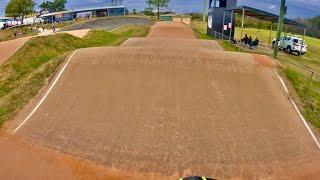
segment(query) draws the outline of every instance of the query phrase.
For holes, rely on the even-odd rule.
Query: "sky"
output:
[[[313,17],[320,14],[320,0],[287,0],[288,11],[287,18],[304,17]],[[175,12],[181,13],[192,12],[202,12],[202,4],[203,0],[170,0],[169,9]],[[244,4],[256,8],[278,14],[279,8],[280,0],[238,0],[238,5]],[[106,5],[110,5],[111,0],[68,0],[67,8],[72,9],[76,9],[86,7],[97,7]],[[123,0],[123,4],[127,6],[129,10],[135,9],[140,10],[144,9],[146,6],[146,0]],[[9,0],[0,0],[0,16],[4,16],[4,11],[5,7]],[[35,0],[38,5],[44,0]]]

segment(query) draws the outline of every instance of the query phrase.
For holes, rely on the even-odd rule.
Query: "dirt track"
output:
[[[183,39],[195,39],[195,37],[191,28],[181,23],[177,22],[158,22],[152,27],[148,36],[148,38],[166,38],[170,39],[173,38],[178,39],[176,38]]]
[[[0,65],[9,58],[32,37],[25,37],[17,39],[8,41],[0,42]]]
[[[19,131],[18,135],[65,153],[88,159],[117,169],[142,173],[153,173],[175,177],[191,175],[199,175],[217,178],[244,177],[289,177],[293,175],[297,177],[317,177],[319,157],[319,151],[289,102],[272,66],[272,61],[253,55],[213,50],[217,44],[211,44],[205,41],[195,43],[195,47],[190,48],[190,41],[182,40],[181,37],[192,38],[193,34],[184,27],[173,23],[166,29],[162,23],[153,28],[148,40],[141,39],[142,43],[138,39],[130,40],[121,47],[93,48],[80,50],[73,58],[51,93],[25,126]],[[163,47],[158,38],[170,37],[170,45]],[[150,43],[150,47],[145,47],[145,43]],[[168,30],[175,26],[175,31]],[[21,115],[20,121],[26,117]],[[204,44],[209,44],[206,49]]]

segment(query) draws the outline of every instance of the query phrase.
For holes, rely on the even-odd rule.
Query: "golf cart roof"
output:
[[[238,6],[232,9],[228,9],[228,11],[233,11],[233,12],[241,14],[244,9],[244,14],[247,16],[255,17],[263,20],[272,22],[274,23],[278,22],[279,18],[279,16],[268,12],[250,7],[246,6]],[[302,24],[290,19],[285,18],[284,20],[284,24],[288,25],[292,25],[302,27],[304,28],[306,26]]]

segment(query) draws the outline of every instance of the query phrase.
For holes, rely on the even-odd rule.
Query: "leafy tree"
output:
[[[168,7],[169,1],[170,0],[147,0],[147,5],[148,3],[149,7],[155,7],[157,10],[157,14],[159,20],[160,18],[160,8]]]
[[[13,18],[21,17],[21,23],[23,24],[24,17],[27,15],[31,14],[33,11],[35,3],[33,0],[10,0],[10,1],[6,7],[5,12],[6,16],[15,17]]]
[[[65,6],[67,2],[67,0],[55,0],[53,1],[45,1],[39,6],[42,10],[52,12],[62,11],[66,10],[66,7]]]
[[[44,1],[43,3],[38,6],[42,9],[40,10],[46,11],[53,12],[54,7],[54,3],[49,1]]]
[[[154,16],[155,15],[153,11],[153,9],[154,8],[148,7],[146,8],[142,11],[144,15],[149,16]]]

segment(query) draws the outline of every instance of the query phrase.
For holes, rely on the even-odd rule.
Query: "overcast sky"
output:
[[[320,0],[287,0],[288,8],[288,13],[287,17],[291,18],[298,17],[312,17],[320,14]],[[169,7],[173,11],[181,13],[186,12],[201,12],[203,0],[171,0]],[[257,8],[274,13],[278,13],[279,8],[280,0],[238,0],[238,5],[241,5],[244,1],[244,4],[253,7]],[[75,9],[85,7],[94,7],[106,5],[110,4],[111,0],[68,0],[68,8]],[[146,5],[146,0],[123,0],[124,4],[131,10],[134,8],[138,10],[144,9]],[[4,16],[4,9],[6,5],[9,0],[0,0],[0,16]],[[38,5],[44,0],[36,0]]]

